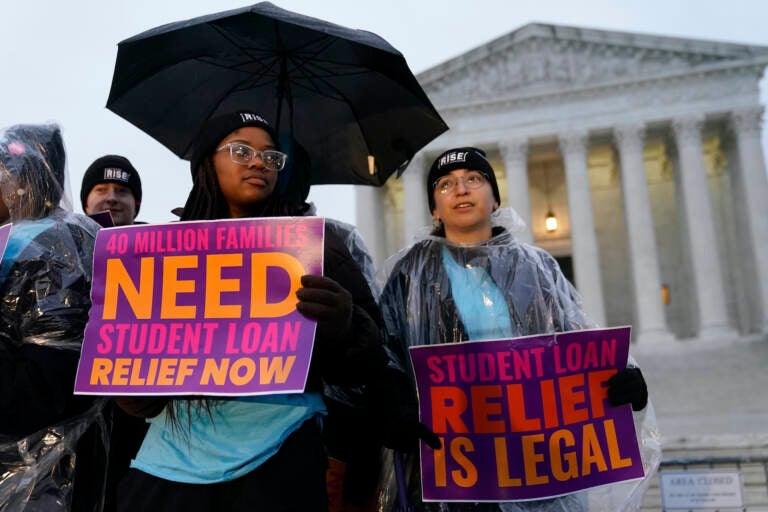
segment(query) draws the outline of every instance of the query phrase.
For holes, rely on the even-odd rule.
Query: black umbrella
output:
[[[261,113],[283,133],[289,134],[306,152],[310,160],[308,183],[382,185],[393,172],[401,173],[415,153],[448,128],[413,75],[402,54],[374,33],[347,28],[281,9],[266,1],[251,6],[161,26],[120,42],[107,107],[159,141],[181,158],[191,158],[192,144],[204,122],[213,115],[247,109]]]

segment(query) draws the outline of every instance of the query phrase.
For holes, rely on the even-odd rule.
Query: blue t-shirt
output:
[[[46,230],[55,225],[55,221],[49,218],[44,218],[33,221],[23,221],[15,223],[9,236],[6,247],[4,252],[0,252],[0,284],[4,281],[17,259],[36,237]]]
[[[135,460],[131,462],[131,467],[170,481],[189,483],[213,483],[233,480],[250,472],[276,453],[286,438],[313,416],[327,414],[321,393],[302,393],[255,396],[213,401],[210,414],[193,403],[191,423],[187,411],[186,403],[177,402],[178,425],[174,425],[169,421],[165,412],[150,420],[151,424]]]
[[[447,273],[451,286],[452,295],[462,322],[466,330],[470,340],[493,339],[507,339],[515,336],[507,304],[504,296],[493,280],[483,268],[470,266],[463,267],[456,262],[446,247],[442,247],[442,254],[443,265]]]

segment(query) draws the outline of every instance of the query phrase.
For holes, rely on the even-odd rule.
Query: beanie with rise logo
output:
[[[93,188],[97,185],[103,183],[116,183],[124,186],[130,189],[136,202],[136,214],[138,214],[140,205],[142,198],[142,187],[140,178],[138,172],[133,166],[127,158],[117,155],[106,155],[97,159],[89,166],[84,175],[80,192],[80,195],[83,211],[85,211],[88,196]]]
[[[497,203],[501,205],[500,195],[494,171],[483,150],[472,147],[464,147],[460,148],[456,148],[446,151],[437,157],[431,167],[427,179],[427,184],[429,208],[431,213],[435,208],[434,193],[435,186],[438,179],[456,169],[466,169],[472,171],[477,171],[483,174],[491,185],[494,197]]]

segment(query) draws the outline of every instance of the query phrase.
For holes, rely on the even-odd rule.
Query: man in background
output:
[[[127,158],[119,155],[106,155],[97,159],[89,166],[84,175],[80,192],[82,207],[85,213],[92,216],[104,226],[124,226],[143,223],[135,220],[139,210],[142,198],[142,186],[138,172]],[[110,409],[113,416],[111,436],[112,440],[108,468],[104,512],[110,512],[115,509],[115,494],[117,485],[128,470],[132,458],[134,458],[147,430],[148,425],[143,419],[130,416],[110,401]],[[112,220],[111,224],[101,222],[97,213],[109,212]]]
[[[138,172],[127,158],[117,155],[106,155],[97,159],[89,166],[84,175],[80,192],[80,196],[83,210],[87,215],[93,215],[100,212],[109,211],[115,226],[122,226],[134,224],[139,210],[142,198],[142,189],[140,177]]]

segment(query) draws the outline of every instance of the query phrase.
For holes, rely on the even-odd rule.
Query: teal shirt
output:
[[[216,400],[212,402],[211,414],[193,404],[191,424],[187,412],[186,402],[176,402],[179,419],[176,427],[169,421],[165,412],[150,420],[151,424],[135,460],[131,462],[131,467],[170,481],[199,484],[229,481],[241,477],[261,465],[279,450],[283,442],[307,420],[313,417],[326,414],[326,409],[320,393],[302,393],[240,397],[230,400]]]
[[[508,339],[517,335],[513,330],[508,307],[504,295],[493,280],[483,268],[470,266],[464,267],[458,264],[450,254],[447,248],[443,246],[442,251],[443,265],[447,273],[451,286],[451,292],[462,322],[470,340],[495,339]]]

